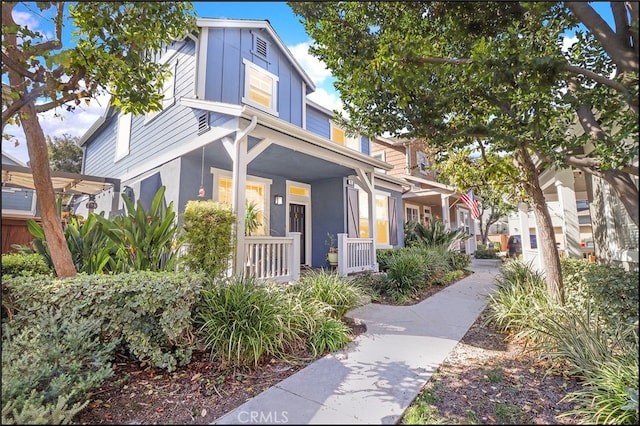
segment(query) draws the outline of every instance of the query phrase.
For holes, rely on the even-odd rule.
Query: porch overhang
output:
[[[57,193],[79,194],[94,195],[113,187],[115,192],[120,192],[120,180],[118,179],[94,176],[65,172],[51,171],[51,178],[54,189]],[[35,190],[32,169],[29,167],[16,166],[2,164],[2,186],[25,188]]]

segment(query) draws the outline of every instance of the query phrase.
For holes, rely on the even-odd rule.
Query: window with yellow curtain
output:
[[[249,203],[254,202],[258,210],[258,221],[262,224],[259,228],[252,232],[252,235],[265,235],[264,224],[265,196],[265,185],[257,182],[247,181],[246,186],[246,202]],[[225,177],[219,177],[218,197],[218,201],[223,203],[232,204],[232,179]]]
[[[376,242],[379,244],[389,244],[389,220],[388,197],[383,195],[375,195],[376,221]]]

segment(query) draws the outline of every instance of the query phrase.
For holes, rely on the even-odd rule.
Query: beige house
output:
[[[435,181],[435,174],[424,151],[424,143],[413,140],[379,136],[371,139],[370,156],[395,166],[385,173],[400,179],[407,183],[403,185],[402,206],[404,221],[417,220],[423,223],[428,223],[433,220],[440,220],[451,229],[463,228],[475,237],[467,240],[461,250],[470,254],[475,253],[477,245],[475,240],[477,225],[466,205],[460,201],[461,193],[457,192],[455,188]]]

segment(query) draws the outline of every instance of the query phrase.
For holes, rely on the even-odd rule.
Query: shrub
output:
[[[261,284],[253,277],[238,277],[219,281],[210,288],[203,290],[198,316],[200,331],[204,333],[205,347],[211,350],[211,357],[240,365],[252,364],[257,365],[264,356],[281,356],[286,353],[287,347],[303,341],[304,337],[298,334],[289,326],[291,315],[285,291],[275,287]]]
[[[631,324],[638,320],[639,295],[638,291],[639,283],[637,272],[630,272],[613,265],[587,263],[580,259],[562,258],[561,263],[566,299],[566,306],[576,311],[585,311],[587,306],[603,325],[608,326],[614,325],[621,321]]]
[[[455,271],[456,270],[463,270],[469,267],[471,260],[471,255],[457,251],[452,250],[448,250],[444,252],[450,266],[451,270]]]
[[[183,224],[184,232],[180,238],[180,242],[187,244],[187,253],[181,259],[185,266],[191,270],[204,272],[213,278],[222,276],[227,270],[234,246],[232,232],[236,219],[231,209],[228,205],[211,201],[192,201],[187,203],[183,217]]]
[[[540,273],[531,270],[524,262],[515,260],[504,264],[501,268],[499,276],[496,278],[497,290],[494,294],[489,295],[487,322],[492,323],[500,330],[504,332],[515,333],[520,336],[537,340],[541,339],[540,330],[540,319],[553,314],[553,303],[549,300],[544,279]]]
[[[120,339],[139,360],[157,367],[173,370],[177,363],[184,365],[190,361],[192,348],[192,311],[197,301],[204,282],[204,276],[191,273],[143,271],[116,275],[79,275],[64,279],[51,279],[47,277],[15,278],[6,283],[16,308],[16,318],[20,317],[24,324],[28,323],[39,315],[41,310],[49,306],[59,307],[70,319],[93,318],[101,324],[102,337],[108,341]]]
[[[344,323],[334,318],[328,318],[321,322],[310,337],[310,345],[315,354],[321,354],[328,350],[331,352],[339,350],[347,344],[350,340],[349,335],[351,330]]]
[[[426,281],[430,283],[434,282],[443,277],[444,275],[452,270],[449,260],[448,254],[449,252],[446,248],[440,247],[431,247],[433,248],[411,249],[414,250],[424,259],[425,277]]]
[[[379,270],[382,272],[386,272],[389,266],[392,261],[395,254],[399,249],[377,249],[376,252],[376,260],[379,265]]]
[[[413,295],[421,288],[427,285],[427,271],[426,260],[420,252],[411,250],[399,250],[393,258],[389,266],[387,273],[387,280],[384,282],[385,288],[384,292],[391,295],[396,298],[409,297]]]
[[[109,361],[118,341],[102,343],[99,338],[101,329],[99,320],[88,318],[69,318],[63,310],[43,309],[38,316],[31,318],[28,328],[10,320],[3,325],[2,360],[2,424],[70,424],[75,415],[87,405],[86,394],[113,374]]]
[[[107,220],[100,216],[94,216],[102,225],[103,231],[117,247],[115,271],[127,272],[132,271],[174,271],[176,262],[176,237],[177,231],[176,214],[173,210],[173,201],[166,207],[164,201],[165,186],[161,186],[154,196],[149,211],[145,210],[139,199],[135,207],[132,201],[123,192],[122,197],[126,207],[126,214]]]
[[[599,424],[638,424],[638,332],[638,323],[630,324],[619,320],[614,327],[602,328],[590,310],[576,312],[570,309],[559,309],[562,313],[554,318],[547,318],[542,321],[543,328],[549,336],[549,340],[538,346],[539,350],[555,360],[561,360],[570,366],[569,373],[579,375],[584,381],[584,387],[567,395],[563,400],[577,402],[573,409],[562,416],[578,416],[588,423]]]
[[[404,228],[404,240],[407,247],[440,247],[447,248],[469,239],[472,236],[461,228],[453,230],[446,230],[444,223],[439,220],[432,220],[429,225],[425,225],[420,222],[414,220],[405,223]]]
[[[331,315],[337,319],[341,319],[347,311],[358,305],[362,301],[364,294],[362,290],[356,284],[342,278],[336,273],[328,273],[323,271],[303,276],[296,286],[300,289],[300,294],[303,299],[314,299],[319,300],[327,304],[331,307]]]
[[[46,275],[52,275],[53,271],[48,265],[44,257],[37,253],[26,254],[20,253],[6,253],[2,255],[2,277],[20,276],[29,277],[27,276]]]
[[[474,254],[475,258],[480,259],[497,259],[498,257],[495,249],[486,248],[482,246],[478,246]]]

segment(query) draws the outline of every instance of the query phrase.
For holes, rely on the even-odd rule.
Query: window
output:
[[[366,238],[370,237],[369,226],[369,210],[368,193],[361,189],[359,189],[358,194],[359,216],[359,234],[361,238]]]
[[[119,116],[118,120],[117,139],[116,143],[115,162],[121,159],[129,154],[130,142],[131,125],[132,119],[132,113],[124,114]]]
[[[175,100],[175,77],[177,66],[177,60],[173,65],[169,66],[170,74],[165,81],[163,87],[163,99],[161,102],[161,109],[158,111],[151,111],[146,113],[146,123],[158,115],[164,110],[174,104]]]
[[[252,231],[252,235],[268,235],[267,223],[265,223],[265,218],[268,217],[268,211],[269,189],[271,184],[271,180],[257,177],[250,178],[248,175],[246,185],[246,203],[255,203],[258,212],[257,216],[261,226],[257,229]],[[231,173],[224,170],[212,168],[211,170],[214,174],[213,200],[232,205],[232,197],[233,183]]]
[[[420,219],[419,214],[419,210],[417,207],[413,206],[408,206],[407,204],[405,214],[405,220],[406,222],[415,221],[419,221]]]
[[[420,151],[416,152],[417,163],[417,167],[420,173],[424,174],[428,174],[428,161],[424,152]]]
[[[331,140],[341,145],[347,146],[347,147],[360,152],[360,138],[356,137],[348,136],[345,130],[333,122],[330,122],[331,130],[330,132]]]
[[[244,95],[242,99],[244,103],[248,104],[277,116],[277,87],[278,77],[252,63],[244,58],[243,62],[245,66],[245,86]]]
[[[345,145],[346,139],[346,134],[344,130],[333,123],[331,123],[331,140],[339,144],[344,145]]]
[[[376,219],[376,242],[379,244],[389,244],[389,211],[388,196],[380,194],[376,194],[375,197]]]

